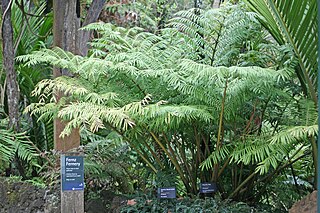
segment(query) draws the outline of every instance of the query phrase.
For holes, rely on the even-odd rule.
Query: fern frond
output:
[[[112,106],[116,106],[117,104],[115,103],[120,102],[120,100],[117,94],[113,92],[109,92],[107,93],[100,94],[98,93],[88,93],[88,94],[84,96],[84,101],[100,105]]]
[[[58,112],[58,117],[69,122],[66,127],[61,136],[64,136],[70,134],[73,128],[78,128],[82,125],[86,126],[88,125],[90,130],[94,132],[106,127],[106,124],[111,126],[122,131],[124,131],[131,127],[135,126],[135,122],[129,117],[128,112],[139,111],[141,105],[136,108],[137,105],[131,104],[122,108],[110,108],[102,105],[98,105],[94,103],[82,102],[77,103],[72,103],[67,105]]]
[[[0,129],[0,163],[5,162],[10,162],[14,157],[17,154],[19,158],[28,162],[33,165],[37,165],[36,160],[37,152],[31,143],[27,140],[25,135],[23,134],[25,133],[14,133],[9,130]],[[0,167],[4,166],[0,164]]]
[[[147,123],[149,128],[154,130],[156,132],[167,131],[170,129],[177,129],[183,125],[189,124],[193,122],[197,122],[210,123],[213,119],[211,114],[206,107],[196,106],[184,106],[164,105],[155,104],[144,107],[144,116],[143,120],[138,118],[138,121],[143,121],[143,123]]]
[[[231,154],[231,158],[230,163],[234,162],[238,164],[240,163],[244,163],[244,165],[254,164],[258,164],[256,171],[261,174],[265,174],[268,170],[271,165],[275,170],[279,164],[279,162],[283,161],[285,156],[288,156],[292,148],[292,144],[275,144],[271,143],[267,140],[252,140],[254,141],[239,142],[236,147]]]
[[[270,143],[273,144],[280,144],[278,143],[285,144],[290,144],[300,142],[309,138],[314,137],[318,135],[318,125],[313,125],[311,126],[297,126],[285,129],[286,130],[283,130],[272,137]]]
[[[224,161],[225,160],[230,156],[231,151],[231,147],[227,145],[225,145],[218,149],[215,149],[209,156],[208,158],[201,163],[200,168],[203,170],[208,170],[212,168],[213,168],[213,166]]]

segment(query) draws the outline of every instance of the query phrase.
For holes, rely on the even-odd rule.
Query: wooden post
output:
[[[77,15],[77,4],[79,0],[53,0],[54,19],[53,30],[54,42],[54,46],[60,47],[64,50],[69,51],[73,53],[77,53],[78,36],[78,30],[80,26],[80,20]],[[80,136],[78,130],[74,130],[70,135],[63,138],[59,137],[65,126],[65,123],[58,119],[55,119],[54,124],[54,149],[65,152],[71,149],[79,147],[80,143]],[[54,68],[53,73],[54,77],[58,77],[62,75],[66,75],[71,76],[68,70],[58,68]],[[62,94],[56,94],[58,101]]]
[[[66,191],[61,193],[61,213],[84,213],[84,191]]]
[[[69,51],[75,54],[78,53],[77,49],[79,40],[78,39],[78,30],[80,26],[80,17],[79,12],[80,0],[53,0],[53,7],[54,21],[53,26],[54,46],[60,47],[64,50]],[[55,119],[54,124],[54,148],[59,151],[61,151],[66,154],[68,150],[79,147],[80,143],[80,137],[79,130],[75,129],[70,135],[60,139],[60,135],[63,130],[65,126],[65,123],[58,119]],[[80,190],[62,191],[61,189],[61,213],[84,213],[84,191]],[[54,68],[53,73],[54,77],[64,75],[73,76],[65,69]],[[62,94],[55,94],[58,101]]]
[[[80,0],[53,0],[53,12],[54,18],[53,29],[54,45],[72,53],[82,55],[86,55],[87,51],[87,43],[89,39],[89,32],[79,32],[80,24]],[[67,152],[80,146],[80,135],[78,129],[73,130],[71,134],[63,138],[59,137],[66,124],[59,119],[54,119],[54,146],[55,150],[61,151],[66,154],[71,154]],[[61,213],[84,213],[84,195],[83,190],[67,191],[61,191]],[[103,7],[106,0],[93,0],[90,7],[84,23],[86,25],[95,21],[98,17]],[[72,74],[65,69],[53,68],[53,76],[58,77],[62,75],[72,76]],[[56,94],[57,101],[63,94]]]

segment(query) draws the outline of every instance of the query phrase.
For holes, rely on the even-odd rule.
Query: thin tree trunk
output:
[[[220,8],[221,0],[212,0],[212,8]]]
[[[80,0],[53,0],[54,21],[53,28],[54,42],[54,46],[57,46],[67,51],[71,52],[76,53],[78,44],[77,45],[78,40],[77,38],[78,33],[77,33],[80,26],[80,19],[77,14],[77,6]],[[56,70],[59,72],[54,73],[56,77],[62,75],[64,71]]]
[[[225,106],[226,97],[228,85],[228,81],[226,79],[224,91],[222,99],[221,108],[219,119],[219,126],[218,130],[217,137],[216,149],[218,150],[222,147],[223,139],[224,132],[223,121]],[[214,165],[214,171],[212,180],[215,182],[219,181],[218,180],[219,168],[220,167],[219,162],[218,163]]]
[[[96,21],[97,21],[98,18],[105,4],[106,0],[93,0],[93,1],[87,13],[87,15],[82,25],[82,27],[83,27]],[[88,44],[87,44],[90,39],[90,34],[91,32],[87,30],[80,30],[79,33],[79,49],[78,53],[83,56],[87,55],[88,49]]]
[[[12,1],[8,0],[2,0],[1,2],[3,18],[2,16],[2,27],[1,31],[3,52],[3,68],[6,73],[6,88],[7,102],[9,118],[9,128],[11,128],[18,133],[19,130],[19,114],[20,116],[19,107],[19,101],[20,95],[16,72],[14,68],[14,56],[15,58],[14,52],[13,31],[11,19],[11,11]],[[26,176],[23,164],[16,153],[15,159],[16,157],[16,165],[21,176],[26,180]],[[11,171],[11,164],[10,167],[7,171],[10,175]]]
[[[17,131],[19,130],[19,99],[20,95],[19,88],[17,80],[17,75],[14,68],[14,53],[13,36],[13,32],[11,18],[11,7],[12,1],[8,0],[1,0],[3,14],[2,27],[2,34],[3,56],[3,67],[6,73],[6,86],[7,100],[9,116],[9,127]]]
[[[54,46],[57,46],[63,49],[63,50],[71,52],[75,54],[79,53],[78,50],[79,36],[78,30],[80,26],[80,0],[53,0],[53,7],[54,21],[53,26]],[[60,137],[61,132],[65,129],[66,123],[59,119],[54,119],[54,148],[63,152],[67,153],[71,150],[76,149],[80,146],[80,136],[79,129],[73,129],[70,135],[63,138]],[[84,213],[84,191],[61,191],[61,213],[67,213],[71,212],[76,213]],[[54,67],[53,73],[54,77],[58,77],[62,75],[73,76],[67,69],[62,69]],[[57,101],[64,95],[60,91],[56,91],[57,93],[55,94]]]

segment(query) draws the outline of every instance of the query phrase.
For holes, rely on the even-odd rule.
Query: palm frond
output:
[[[306,86],[308,90],[308,94],[312,98],[314,102],[317,102],[316,92],[317,74],[316,76],[317,66],[317,42],[318,38],[317,29],[317,0],[303,1],[297,0],[287,1],[265,0],[245,0],[251,9],[261,15],[260,21],[277,41],[280,45],[286,43],[290,44],[294,52],[298,58],[300,69],[295,70],[302,84]]]

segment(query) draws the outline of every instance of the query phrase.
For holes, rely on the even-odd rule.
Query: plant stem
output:
[[[120,135],[124,138],[137,153],[150,167],[156,174],[158,171],[151,163],[139,150],[131,141],[132,140],[128,140],[130,139],[128,138],[122,133],[110,124],[109,123],[110,128],[117,132]]]
[[[223,95],[221,106],[221,109],[219,121],[219,126],[217,138],[216,149],[220,150],[221,146],[222,146],[222,142],[221,137],[222,137],[223,121],[224,110],[225,106],[226,94],[228,86],[228,79],[226,79]],[[218,178],[219,163],[215,164],[214,167],[213,180],[216,182]]]
[[[161,168],[162,170],[164,167],[162,163],[157,155],[152,149],[146,141],[142,139],[142,140],[144,144],[150,152],[154,158]]]
[[[168,151],[161,142],[152,131],[149,131],[151,135],[158,144],[166,154],[174,165],[178,173],[187,189],[187,191],[190,191],[190,189],[187,179],[185,177],[179,164],[176,160]]]
[[[256,173],[254,172],[249,176],[235,189],[228,197],[228,199],[231,199],[235,194],[239,192],[244,185],[255,176]]]

